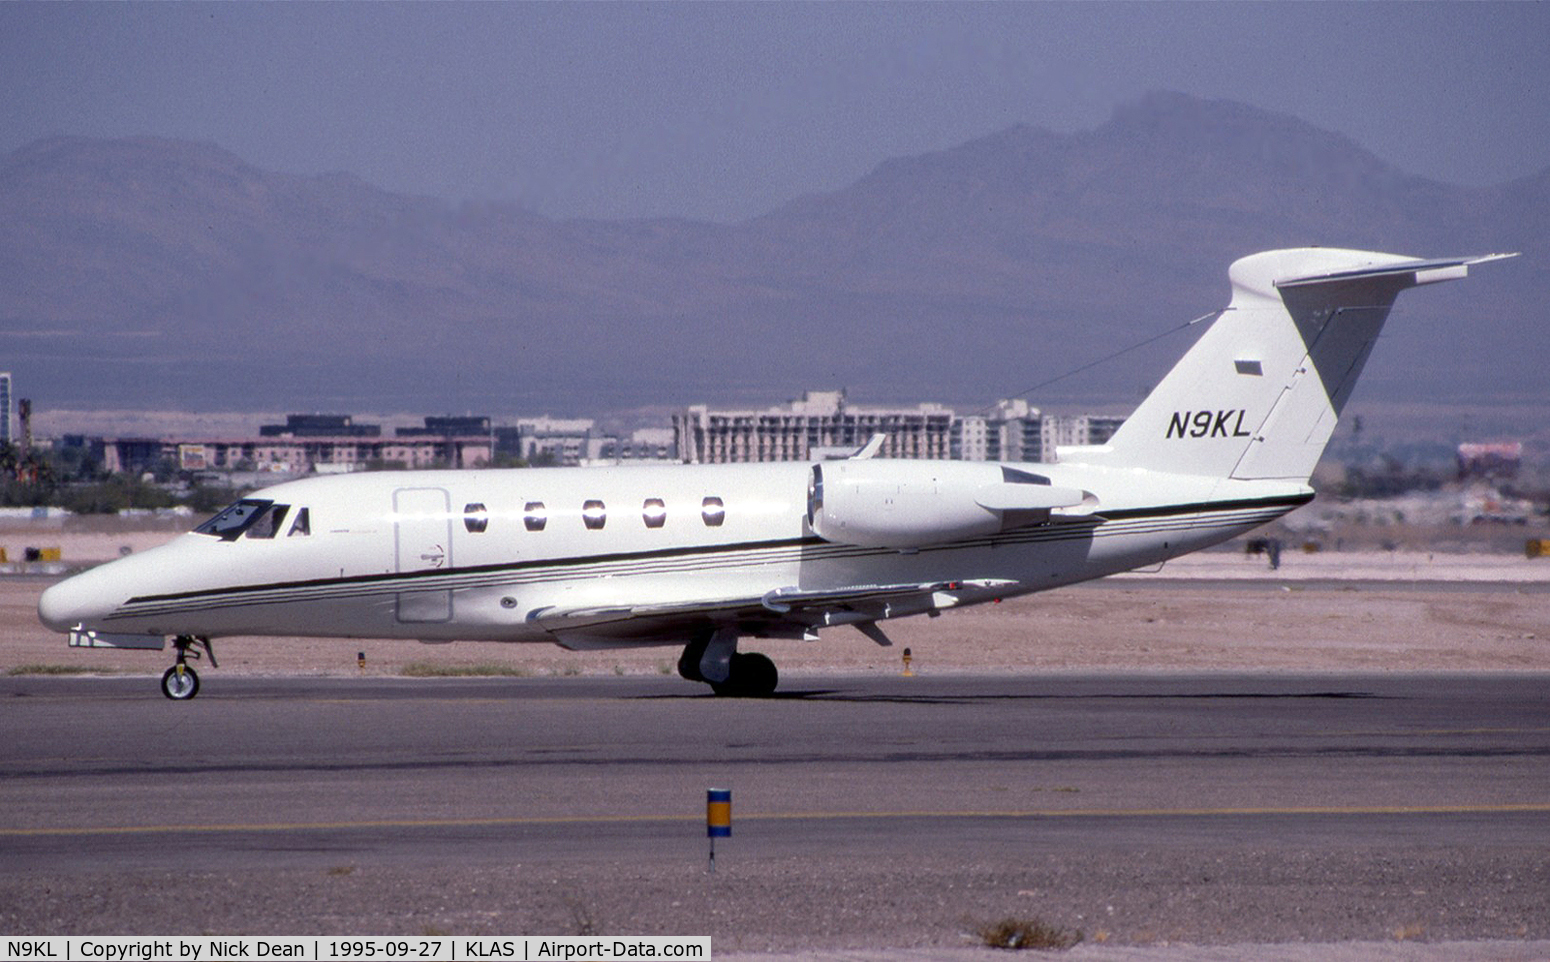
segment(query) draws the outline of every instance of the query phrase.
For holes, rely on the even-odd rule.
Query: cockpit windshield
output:
[[[250,499],[243,499],[230,506],[196,528],[196,533],[218,536],[223,540],[234,540],[263,516],[274,503],[270,500]]]
[[[272,539],[277,536],[291,510],[291,505],[277,504],[271,500],[250,498],[238,501],[194,529],[196,533],[214,536],[226,541],[233,541],[245,534],[250,538]],[[297,509],[287,537],[310,535],[310,520],[308,508]]]

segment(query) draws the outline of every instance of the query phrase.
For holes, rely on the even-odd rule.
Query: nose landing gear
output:
[[[191,636],[177,636],[172,642],[177,654],[176,664],[163,674],[161,684],[163,694],[169,699],[178,701],[189,700],[195,697],[199,691],[200,683],[197,672],[186,663],[188,658],[200,659],[200,648],[209,657],[211,668],[218,667],[210,639]]]

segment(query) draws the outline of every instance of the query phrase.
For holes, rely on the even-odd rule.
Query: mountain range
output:
[[[1396,170],[1347,137],[1244,104],[1160,92],[1122,106],[1098,129],[1068,134],[1019,125],[943,151],[886,161],[845,189],[802,197],[747,222],[552,220],[510,204],[446,202],[385,192],[348,173],[306,177],[263,170],[214,145],[156,138],[39,140],[0,159],[0,367],[16,374],[18,393],[55,407],[592,414],[635,407],[706,403],[765,407],[810,388],[846,388],[857,404],[935,400],[973,408],[1064,374],[1226,305],[1228,263],[1258,249],[1310,245],[1368,248],[1430,256],[1521,250],[1525,256],[1480,270],[1481,277],[1402,297],[1357,397],[1482,403],[1541,400],[1550,336],[1543,304],[1550,287],[1550,172],[1483,189],[1442,184]],[[1032,402],[1132,403],[1188,344],[1182,333],[1032,393]]]

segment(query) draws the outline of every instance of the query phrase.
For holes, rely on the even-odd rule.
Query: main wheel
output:
[[[726,682],[711,685],[717,695],[735,697],[766,697],[773,694],[778,684],[778,671],[771,659],[760,653],[751,652],[734,654],[731,661],[731,673]]]
[[[169,668],[162,677],[161,688],[166,698],[174,700],[189,700],[197,695],[200,683],[197,673],[190,667],[185,665]]]

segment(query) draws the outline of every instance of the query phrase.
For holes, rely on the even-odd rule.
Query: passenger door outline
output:
[[[452,568],[452,518],[449,492],[441,488],[399,488],[393,496],[396,572],[405,573]],[[451,590],[431,588],[426,590],[399,591],[396,601],[396,618],[399,623],[446,623],[452,619]]]

